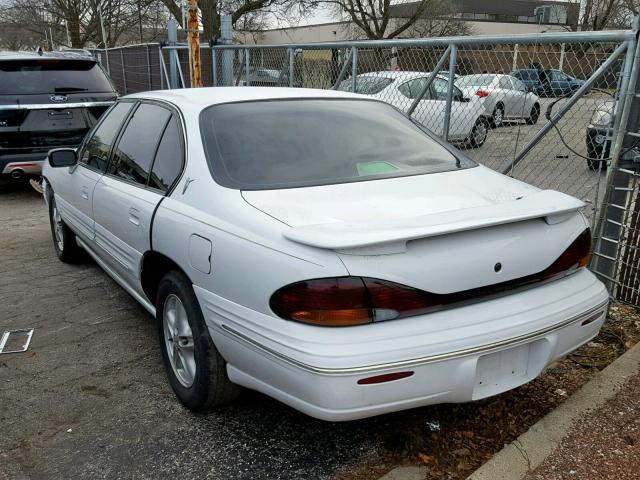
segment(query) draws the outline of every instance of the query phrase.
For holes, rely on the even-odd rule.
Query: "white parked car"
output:
[[[467,97],[477,96],[484,105],[485,113],[489,118],[493,127],[500,126],[506,120],[524,120],[528,124],[532,125],[537,123],[540,113],[540,100],[538,96],[528,90],[524,83],[511,75],[497,74],[476,74],[458,77],[455,83]]]
[[[356,76],[356,93],[367,95],[384,101],[405,112],[409,110],[415,99],[420,95],[430,74],[428,72],[386,71],[363,73]],[[453,98],[450,119],[449,141],[473,148],[481,147],[486,140],[489,130],[489,121],[484,104],[478,96],[474,95],[465,96],[461,90],[454,85]],[[446,110],[446,101],[449,83],[448,78],[438,75],[432,83],[428,91],[413,112],[412,117],[437,135],[442,137],[444,130],[444,121]],[[353,90],[352,78],[341,81],[338,90],[350,92]]]
[[[478,165],[384,102],[348,93],[305,89],[244,87],[144,92],[119,99],[78,149],[51,150],[44,172],[54,246],[61,261],[76,261],[82,248],[157,319],[161,348],[169,380],[180,402],[200,412],[232,399],[240,386],[258,390],[314,417],[329,420],[350,420],[434,403],[470,401],[494,395],[532,380],[550,363],[595,337],[605,319],[608,296],[603,284],[586,268],[590,247],[589,230],[578,199],[553,191],[543,191]]]

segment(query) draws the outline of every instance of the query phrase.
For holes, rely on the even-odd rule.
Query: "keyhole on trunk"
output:
[[[497,274],[498,273],[502,270],[502,264],[499,262],[494,265],[494,270]]]

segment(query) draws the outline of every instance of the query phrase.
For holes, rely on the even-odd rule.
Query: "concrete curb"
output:
[[[530,471],[542,463],[556,448],[571,429],[576,421],[589,411],[598,408],[615,395],[630,376],[636,373],[640,368],[640,342],[607,367],[561,405],[543,418],[513,442],[506,446],[491,459],[467,478],[467,480],[520,480]]]

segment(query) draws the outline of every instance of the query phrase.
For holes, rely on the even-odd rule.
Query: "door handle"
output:
[[[82,186],[81,189],[81,194],[82,198],[86,199],[87,200],[89,199],[88,192],[88,187],[84,186]]]
[[[140,225],[139,212],[136,208],[132,207],[129,210],[129,222],[130,222],[135,225],[138,226]]]

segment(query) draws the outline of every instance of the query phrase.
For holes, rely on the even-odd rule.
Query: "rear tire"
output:
[[[530,115],[526,120],[527,125],[535,125],[537,122],[539,118],[540,112],[540,107],[538,104],[534,104],[534,105],[531,110]]]
[[[156,317],[163,362],[172,388],[181,403],[190,410],[197,412],[207,412],[236,398],[241,389],[229,380],[226,370],[226,362],[216,348],[211,338],[191,283],[183,273],[176,271],[171,271],[162,278],[159,285],[156,301]]]
[[[485,142],[488,134],[489,128],[489,123],[487,119],[483,118],[478,118],[466,143],[471,148],[480,148]]]
[[[60,260],[65,263],[77,263],[84,259],[84,253],[82,249],[76,242],[76,236],[70,228],[69,228],[61,217],[57,207],[53,191],[49,188],[49,217],[55,253]]]

